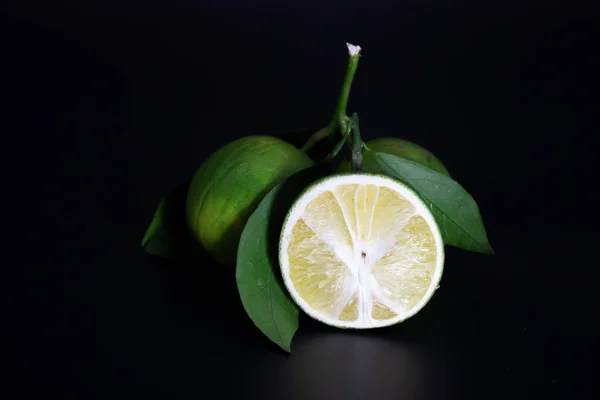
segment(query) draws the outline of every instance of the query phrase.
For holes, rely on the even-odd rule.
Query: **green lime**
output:
[[[418,144],[405,140],[397,138],[378,138],[366,143],[369,148],[374,151],[383,152],[405,158],[430,168],[444,175],[450,176],[446,168],[439,159],[428,150]],[[374,172],[378,173],[382,172],[378,166],[370,153],[365,151],[363,154],[363,163],[364,167]],[[339,172],[349,172],[351,169],[350,164],[347,160],[343,160],[338,169]]]
[[[247,220],[265,195],[275,186],[291,175],[314,164],[308,156],[292,145],[274,137],[266,136],[248,136],[227,144],[211,155],[201,166],[192,178],[186,201],[186,220],[193,236],[202,245],[206,251],[218,261],[226,265],[235,265],[239,240]]]

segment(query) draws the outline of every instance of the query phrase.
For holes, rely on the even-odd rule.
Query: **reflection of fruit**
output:
[[[426,305],[436,289],[442,274],[444,259],[444,247],[438,226],[428,208],[414,192],[402,183],[383,175],[359,174],[340,174],[325,178],[313,184],[301,194],[289,212],[281,233],[279,249],[279,259],[284,282],[296,303],[311,317],[331,326],[362,329],[386,326],[400,322],[414,315]]]
[[[237,254],[237,246],[244,226],[248,218],[268,191],[293,173],[313,165],[312,159],[290,144],[276,138],[267,136],[249,136],[225,145],[207,159],[195,174],[190,184],[186,201],[186,219],[193,236],[216,260],[227,265],[234,265]]]
[[[369,148],[374,151],[383,152],[402,157],[428,167],[442,174],[449,176],[448,172],[444,165],[430,151],[415,143],[397,138],[379,138],[366,143]],[[365,168],[373,172],[380,173],[382,172],[377,165],[370,153],[365,151],[363,154],[363,164]],[[348,172],[351,170],[349,162],[345,160],[340,163],[338,170],[340,172]]]

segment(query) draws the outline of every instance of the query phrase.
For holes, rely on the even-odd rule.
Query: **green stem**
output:
[[[352,83],[356,72],[360,55],[361,46],[355,46],[351,44],[347,43],[349,54],[348,64],[345,77],[342,86],[340,94],[333,118],[335,124],[341,125],[343,119],[346,115],[348,101]]]
[[[351,148],[351,164],[352,172],[362,172],[363,168],[363,144],[360,133],[359,126],[358,114],[354,113],[352,116],[350,123],[352,132]]]
[[[341,131],[343,135],[346,131],[345,126],[348,119],[346,115],[349,96],[352,83],[357,69],[361,48],[357,46],[347,43],[349,58],[346,72],[336,107],[332,119],[328,125],[320,130],[310,137],[301,150],[305,152],[309,151],[317,143],[331,135],[335,134],[336,131]]]

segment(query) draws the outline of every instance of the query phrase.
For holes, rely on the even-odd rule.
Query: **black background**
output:
[[[3,147],[6,234],[3,269],[3,331],[8,334],[2,358],[13,374],[5,380],[19,390],[3,398],[26,398],[32,391],[64,399],[151,398],[427,399],[552,398],[598,398],[597,273],[597,191],[595,138],[598,134],[598,12],[570,6],[430,1],[304,2],[128,1],[116,6],[104,3],[34,5],[24,0],[7,7],[0,23],[2,41]],[[145,254],[139,244],[161,196],[190,177],[203,160],[219,146],[243,135],[322,127],[330,119],[346,64],[345,41],[361,45],[363,50],[348,109],[360,114],[363,137],[399,136],[416,141],[434,152],[479,204],[495,254],[490,257],[449,248],[441,288],[420,315],[394,328],[359,333],[334,330],[303,317],[289,356],[267,341],[246,317],[237,296],[233,276],[207,260],[193,265],[162,260]]]

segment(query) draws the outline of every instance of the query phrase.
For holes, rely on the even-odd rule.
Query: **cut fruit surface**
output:
[[[310,316],[332,326],[363,329],[392,325],[411,317],[424,307],[437,287],[442,274],[444,259],[444,249],[439,229],[432,214],[420,198],[407,186],[387,176],[362,174],[333,175],[315,183],[300,196],[292,207],[283,226],[279,246],[279,257],[284,283],[297,304]]]

